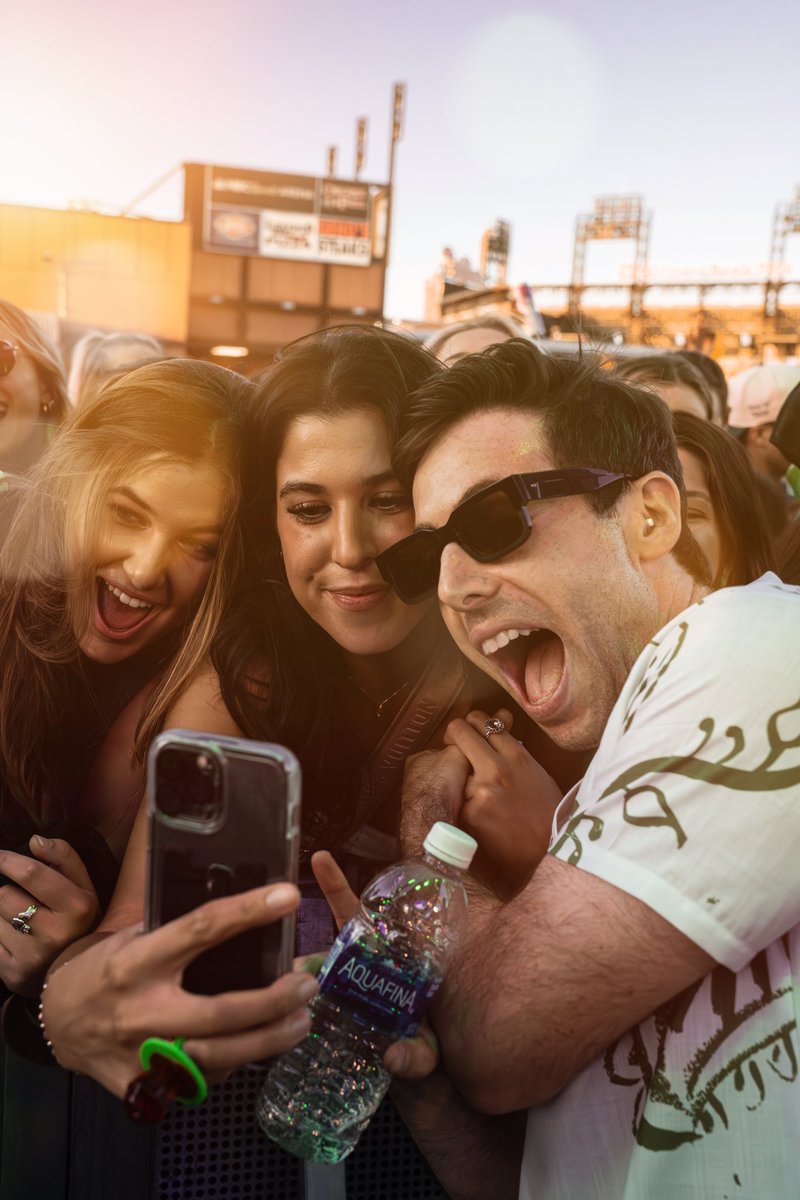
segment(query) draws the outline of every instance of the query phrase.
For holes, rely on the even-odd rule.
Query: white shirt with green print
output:
[[[722,590],[682,613],[662,629],[639,657],[624,686],[586,776],[563,803],[550,853],[640,899],[714,958],[721,966],[621,1038],[550,1102],[529,1111],[520,1200],[796,1200],[800,1197],[800,1044],[797,1025],[800,1002],[800,591],[769,574],[749,586]]]

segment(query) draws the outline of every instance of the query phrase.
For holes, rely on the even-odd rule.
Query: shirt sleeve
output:
[[[738,971],[766,946],[800,922],[800,876],[796,852],[800,841],[800,589],[783,588],[774,576],[749,587],[717,592],[666,626],[637,660],[609,721],[597,753],[579,789],[574,810],[550,850],[553,855],[599,877],[644,902],[723,965]]]

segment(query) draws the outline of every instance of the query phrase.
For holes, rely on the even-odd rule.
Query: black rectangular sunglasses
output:
[[[626,475],[593,468],[567,468],[540,472],[515,474],[485,488],[455,508],[446,524],[437,530],[419,530],[385,550],[376,559],[381,574],[405,603],[418,603],[437,590],[441,554],[448,542],[455,542],[478,562],[493,562],[512,552],[524,543],[530,535],[533,520],[527,507],[530,502],[589,493],[626,479]]]

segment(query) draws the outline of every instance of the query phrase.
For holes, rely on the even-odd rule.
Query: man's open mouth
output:
[[[100,621],[107,631],[113,635],[120,636],[130,635],[151,619],[160,610],[160,606],[156,606],[143,600],[130,596],[101,577],[96,579],[97,589],[97,609]]]
[[[529,708],[546,705],[558,689],[564,675],[566,660],[564,644],[558,635],[545,628],[517,627],[502,630],[480,643],[481,652],[495,664],[511,684],[517,699]]]

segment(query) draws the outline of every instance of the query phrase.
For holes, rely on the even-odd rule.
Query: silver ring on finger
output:
[[[495,734],[503,733],[506,729],[505,723],[499,718],[490,718],[485,722],[483,734],[487,741]]]
[[[36,902],[32,902],[26,909],[11,918],[10,923],[12,927],[23,934],[30,935],[32,931],[29,922],[30,918],[33,917],[38,910],[39,906]]]

